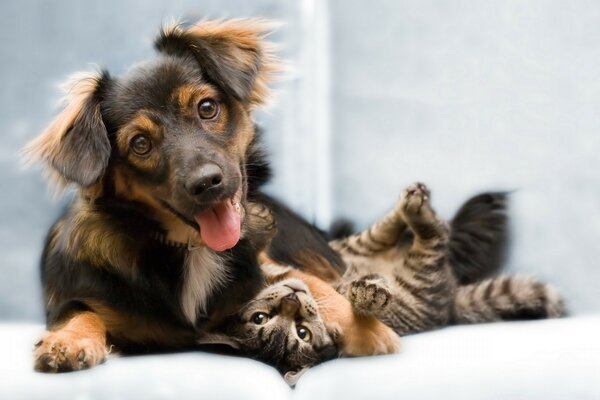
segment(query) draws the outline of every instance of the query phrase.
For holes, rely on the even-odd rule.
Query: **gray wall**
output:
[[[257,117],[267,129],[267,139],[278,176],[268,190],[284,198],[307,217],[325,226],[333,216],[349,216],[363,226],[390,207],[404,185],[418,179],[429,184],[434,193],[434,205],[448,218],[466,197],[485,189],[514,189],[512,211],[514,236],[509,269],[537,274],[564,289],[575,312],[600,311],[596,287],[600,282],[600,245],[600,175],[596,169],[600,152],[599,118],[600,100],[600,3],[551,1],[503,1],[480,2],[303,0],[139,1],[26,0],[0,3],[0,130],[3,144],[0,148],[0,318],[41,319],[37,263],[45,231],[63,204],[51,200],[38,170],[23,172],[19,167],[18,151],[24,143],[42,130],[56,112],[59,93],[55,86],[72,72],[99,65],[119,74],[129,65],[152,55],[151,41],[161,22],[192,15],[213,17],[258,16],[283,20],[286,24],[274,37],[296,70],[279,88],[278,106]]]

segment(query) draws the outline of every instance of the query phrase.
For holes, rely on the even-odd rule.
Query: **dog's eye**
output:
[[[269,317],[266,313],[260,312],[258,312],[254,314],[251,319],[255,324],[259,325],[263,325],[267,323],[269,319]]]
[[[152,148],[152,142],[147,136],[143,135],[137,135],[130,141],[130,146],[134,153],[141,156],[148,154]]]
[[[311,332],[307,328],[302,325],[298,325],[296,329],[297,334],[300,339],[306,342],[310,341],[312,336]]]
[[[198,112],[201,119],[213,119],[218,115],[219,111],[219,105],[215,100],[211,99],[204,99],[199,102],[198,108]]]

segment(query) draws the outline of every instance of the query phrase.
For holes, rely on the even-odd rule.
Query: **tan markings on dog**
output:
[[[230,142],[227,147],[231,153],[238,154],[245,154],[248,147],[255,135],[255,131],[252,118],[250,117],[239,117],[239,116],[249,112],[237,104],[232,104],[232,114],[238,115],[238,121],[237,129],[234,141]]]
[[[45,333],[34,351],[35,362],[34,367],[37,371],[50,372],[58,372],[85,369],[96,365],[104,361],[108,353],[106,346],[106,327],[102,319],[95,312],[87,311],[75,315],[65,323],[61,324],[51,331]]]
[[[295,277],[306,283],[319,306],[319,312],[328,328],[341,331],[341,352],[347,356],[359,356],[396,353],[400,350],[400,338],[393,330],[372,316],[358,316],[354,313],[350,302],[330,285],[320,279],[297,270],[293,269],[287,273],[287,277]]]
[[[160,162],[160,151],[156,151],[163,139],[163,132],[161,126],[154,121],[146,112],[142,111],[137,114],[128,124],[119,130],[116,141],[121,156],[127,158],[132,164],[141,169],[149,171],[156,169]],[[152,142],[152,149],[148,155],[142,156],[136,155],[130,148],[131,141],[138,135],[144,135],[149,137]]]
[[[73,254],[76,261],[85,261],[97,266],[111,266],[129,274],[136,274],[137,259],[131,237],[127,235],[106,221],[102,215],[93,210],[89,203],[79,198],[73,206],[72,215],[68,224],[62,223],[56,226],[52,240],[56,242],[56,247],[61,248],[68,254]]]
[[[172,242],[187,243],[195,247],[203,244],[198,231],[189,226],[176,217],[168,210],[164,208],[149,191],[149,189],[140,184],[138,180],[133,177],[124,169],[117,167],[112,171],[112,176],[115,192],[119,197],[144,204],[148,207],[148,211],[153,218],[161,223],[167,232],[167,240]]]
[[[236,62],[244,68],[254,70],[258,67],[256,79],[250,97],[249,107],[263,106],[268,101],[270,94],[269,86],[283,70],[283,66],[275,54],[275,47],[264,38],[276,27],[275,23],[257,19],[232,19],[230,20],[201,20],[197,24],[186,29],[182,29],[178,24],[163,28],[165,33],[176,32],[187,32],[199,37],[203,37],[210,41],[226,46],[226,50]],[[256,66],[257,58],[262,61]]]
[[[198,108],[202,100],[209,99],[216,101],[219,105],[219,113],[214,119],[208,120],[201,120],[202,125],[209,133],[221,135],[227,132],[229,121],[229,111],[225,104],[220,99],[219,91],[215,88],[207,84],[201,84],[197,85],[191,84],[179,86],[172,94],[172,100],[178,104],[183,115],[193,119],[198,119]]]
[[[219,92],[211,86],[207,84],[201,84],[197,85],[192,84],[182,85],[175,89],[172,95],[172,101],[176,101],[183,112],[194,112],[190,115],[197,116],[197,110],[200,100],[209,98],[217,100],[219,99]]]
[[[97,302],[86,302],[100,317],[104,322],[107,331],[111,336],[135,343],[142,343],[148,345],[162,345],[168,347],[181,347],[194,341],[194,334],[184,329],[179,329],[172,326],[163,324],[159,321],[155,320],[150,321],[145,318],[139,317],[134,314],[130,314],[118,311],[112,308]]]
[[[97,90],[99,81],[102,78],[98,72],[82,72],[72,75],[62,87],[65,94],[64,102],[65,106],[63,110],[40,135],[28,143],[24,149],[23,153],[25,165],[30,165],[39,160],[44,160],[47,166],[51,165],[54,159],[60,155],[61,141],[68,134],[69,130],[82,111],[85,104],[91,95]],[[59,172],[47,167],[45,173],[48,180],[55,189],[60,192],[67,186],[68,182]]]
[[[228,279],[228,273],[222,260],[213,251],[206,247],[201,247],[192,251],[188,251],[186,257],[184,264],[184,280],[181,298],[181,304],[185,315],[192,324],[196,322],[198,315],[198,311],[202,313],[206,311],[207,301],[213,292],[223,286]]]

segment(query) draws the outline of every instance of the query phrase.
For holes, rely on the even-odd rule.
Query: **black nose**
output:
[[[187,181],[186,188],[191,195],[197,197],[205,195],[209,193],[213,195],[217,195],[221,188],[223,180],[223,174],[222,170],[218,165],[211,163],[207,163],[196,169],[190,176]]]

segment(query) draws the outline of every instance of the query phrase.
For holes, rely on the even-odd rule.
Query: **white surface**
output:
[[[392,356],[337,360],[312,369],[301,378],[295,390],[290,390],[274,369],[250,360],[197,353],[121,358],[115,358],[89,371],[55,375],[40,374],[33,371],[31,350],[42,328],[33,324],[0,324],[0,352],[6,359],[0,365],[0,399],[107,399],[259,399],[263,400],[292,398],[312,400],[321,399],[448,399],[475,400],[498,399],[556,400],[600,399],[600,315],[559,320],[453,327],[405,338],[403,353]]]
[[[339,360],[335,363],[325,364],[310,371],[299,381],[295,394],[299,398],[412,399],[510,400],[529,399],[551,400],[600,399],[600,316],[554,320],[453,327],[438,331],[410,336],[404,339],[404,351],[399,355],[358,359]]]
[[[0,324],[0,353],[7,357],[0,365],[0,400],[70,399],[77,400],[133,400],[174,399],[178,400],[195,399],[245,399],[276,400],[288,398],[292,391],[274,369],[253,360],[193,352],[180,354],[111,358],[105,363],[90,370],[61,374],[44,374],[33,371],[32,348],[43,328],[38,324],[9,324]]]

